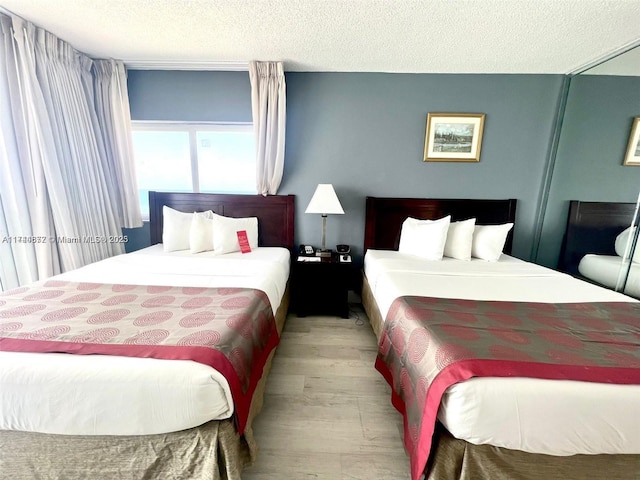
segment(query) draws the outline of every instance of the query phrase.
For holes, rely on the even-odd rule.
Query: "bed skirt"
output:
[[[362,291],[362,295],[361,295],[363,306],[368,317],[373,330],[379,343],[384,323],[384,321],[378,307],[366,275],[363,272]]]
[[[0,478],[10,480],[50,480],[119,479],[194,478],[200,480],[240,479],[241,465],[249,461],[249,450],[237,433],[231,419],[219,421],[212,421],[192,429],[165,434],[138,436],[77,436],[53,435],[14,431],[0,431],[0,453],[1,461]]]
[[[529,453],[487,445],[476,445],[455,438],[439,423],[434,436],[435,449],[427,469],[425,480],[483,480],[582,480],[592,478],[605,478],[609,480],[626,480],[640,477],[640,455],[590,455],[556,456]]]
[[[618,480],[624,480],[632,478],[640,478],[640,455],[578,455],[561,457],[530,453],[487,445],[476,445],[454,438],[439,422],[433,441],[434,447],[425,472],[425,480],[481,480],[485,479],[496,480],[583,480],[589,478],[604,478]],[[363,272],[363,281],[362,302],[376,337],[379,341],[384,322],[367,279]]]
[[[253,462],[257,455],[257,446],[254,440],[252,428],[253,420],[261,410],[268,376],[277,347],[271,352],[253,396],[246,428],[242,437],[237,432],[233,419],[211,421],[192,429],[155,435],[125,436],[94,436],[56,435],[14,431],[0,431],[0,480],[140,480],[168,478],[176,480],[240,480],[243,468]],[[275,315],[278,333],[282,333],[289,306],[289,286]]]

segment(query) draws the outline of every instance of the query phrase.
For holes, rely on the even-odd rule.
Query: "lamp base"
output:
[[[319,257],[332,257],[333,253],[333,251],[331,250],[323,250],[319,249],[317,250],[316,251],[316,256]]]

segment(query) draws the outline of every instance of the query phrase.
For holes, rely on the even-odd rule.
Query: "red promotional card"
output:
[[[241,253],[248,253],[252,251],[249,242],[246,230],[240,230],[242,231],[237,231],[237,235]]]

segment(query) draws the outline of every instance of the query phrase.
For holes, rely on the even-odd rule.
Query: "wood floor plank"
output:
[[[373,377],[369,376],[364,377],[350,376],[305,376],[304,391],[306,394],[319,393],[335,393],[349,395],[354,395],[358,397],[367,396],[373,396],[377,398],[386,394],[390,395],[390,390],[382,376],[378,375]]]
[[[368,360],[355,359],[342,360],[323,357],[315,358],[295,358],[275,355],[273,365],[288,374],[308,375],[319,376],[325,375],[330,376],[336,376],[365,377],[371,374],[372,369],[375,373],[373,362]]]
[[[330,423],[337,422],[360,422],[360,413],[357,397],[332,394],[326,394],[308,395],[304,394],[295,397],[280,395],[273,395],[266,399],[263,408],[269,415],[264,417],[271,421],[291,421],[300,422],[306,419],[310,421],[317,420]]]
[[[286,395],[290,396],[295,395],[300,395],[304,393],[306,378],[304,375],[300,375],[282,374],[271,372],[266,387],[266,391],[267,397],[269,394],[278,395]]]
[[[362,360],[359,350],[355,347],[347,345],[342,346],[328,345],[301,345],[290,342],[281,342],[278,353],[280,358],[287,357],[297,359],[306,359],[327,358],[335,360]]]
[[[390,404],[390,388],[374,367],[377,349],[376,340],[364,312],[357,308],[351,310],[353,317],[348,319],[326,316],[314,316],[299,318],[294,315],[288,317],[274,361],[267,387],[263,410],[253,423],[254,434],[260,448],[256,462],[244,471],[242,478],[247,480],[280,479],[312,479],[343,480],[366,479],[405,480],[409,478],[409,462],[402,444],[402,420],[400,415]]]
[[[406,456],[403,461],[398,461],[398,454],[374,453],[376,454],[343,454],[341,457],[342,480],[405,479],[410,478],[409,467],[409,462]]]
[[[246,470],[243,474],[243,479],[248,478],[252,480],[297,479],[303,480],[310,479],[321,479],[332,480],[339,479],[342,474],[342,467],[341,454],[317,453],[313,454],[284,451],[270,447],[270,448],[260,448],[258,464]]]

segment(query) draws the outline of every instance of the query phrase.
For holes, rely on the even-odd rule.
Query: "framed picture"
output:
[[[627,150],[624,161],[623,165],[631,165],[640,166],[640,117],[635,117],[631,130]]]
[[[465,113],[428,113],[427,119],[424,158],[424,162],[479,162],[485,114]]]

